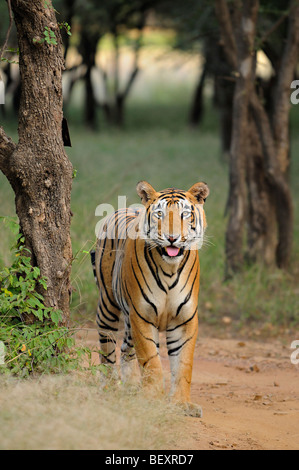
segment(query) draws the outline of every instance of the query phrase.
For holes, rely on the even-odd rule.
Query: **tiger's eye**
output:
[[[183,211],[181,215],[182,217],[186,218],[190,216],[191,214],[191,212],[189,211]]]

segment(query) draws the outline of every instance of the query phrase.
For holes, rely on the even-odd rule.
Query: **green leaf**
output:
[[[47,289],[47,284],[45,279],[44,278],[40,278],[42,279],[39,279],[39,282],[46,291]]]
[[[40,269],[38,267],[34,267],[33,270],[33,276],[36,280],[40,275]]]
[[[55,310],[52,310],[51,314],[49,315],[51,315],[51,319],[55,325],[59,325],[58,324],[62,317],[59,311]]]
[[[35,317],[36,315],[37,317],[40,321],[43,321],[43,317],[44,317],[42,309],[38,309],[35,313]]]
[[[99,366],[98,367],[101,372],[106,376],[108,376],[108,372],[109,372],[108,368],[106,364],[99,364]]]

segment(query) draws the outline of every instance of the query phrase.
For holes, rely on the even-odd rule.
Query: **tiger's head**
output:
[[[180,190],[173,188],[157,191],[146,181],[140,181],[137,186],[137,192],[140,197],[145,209],[141,224],[141,230],[142,236],[151,247],[157,247],[163,259],[168,262],[178,262],[184,254],[184,250],[197,249],[201,248],[203,243],[204,233],[207,225],[203,206],[206,198],[209,194],[209,189],[206,183],[200,182],[195,184],[187,191]]]

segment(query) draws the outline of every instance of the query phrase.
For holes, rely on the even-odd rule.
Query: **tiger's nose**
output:
[[[178,240],[179,236],[174,235],[172,236],[167,236],[168,241],[171,243],[173,243]]]

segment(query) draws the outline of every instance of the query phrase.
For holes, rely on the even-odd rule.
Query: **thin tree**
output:
[[[26,247],[30,250],[32,265],[39,267],[42,276],[47,278],[47,290],[43,292],[46,306],[63,311],[63,323],[67,324],[69,316],[69,299],[72,252],[70,234],[71,213],[70,200],[72,181],[72,166],[65,152],[62,135],[62,72],[64,68],[64,62],[60,32],[51,0],[7,0],[12,10],[17,31],[19,52],[19,64],[21,80],[21,97],[19,113],[18,143],[14,143],[1,126],[0,131],[0,169],[8,179],[15,194],[16,213],[19,219],[20,229],[25,238]]]

